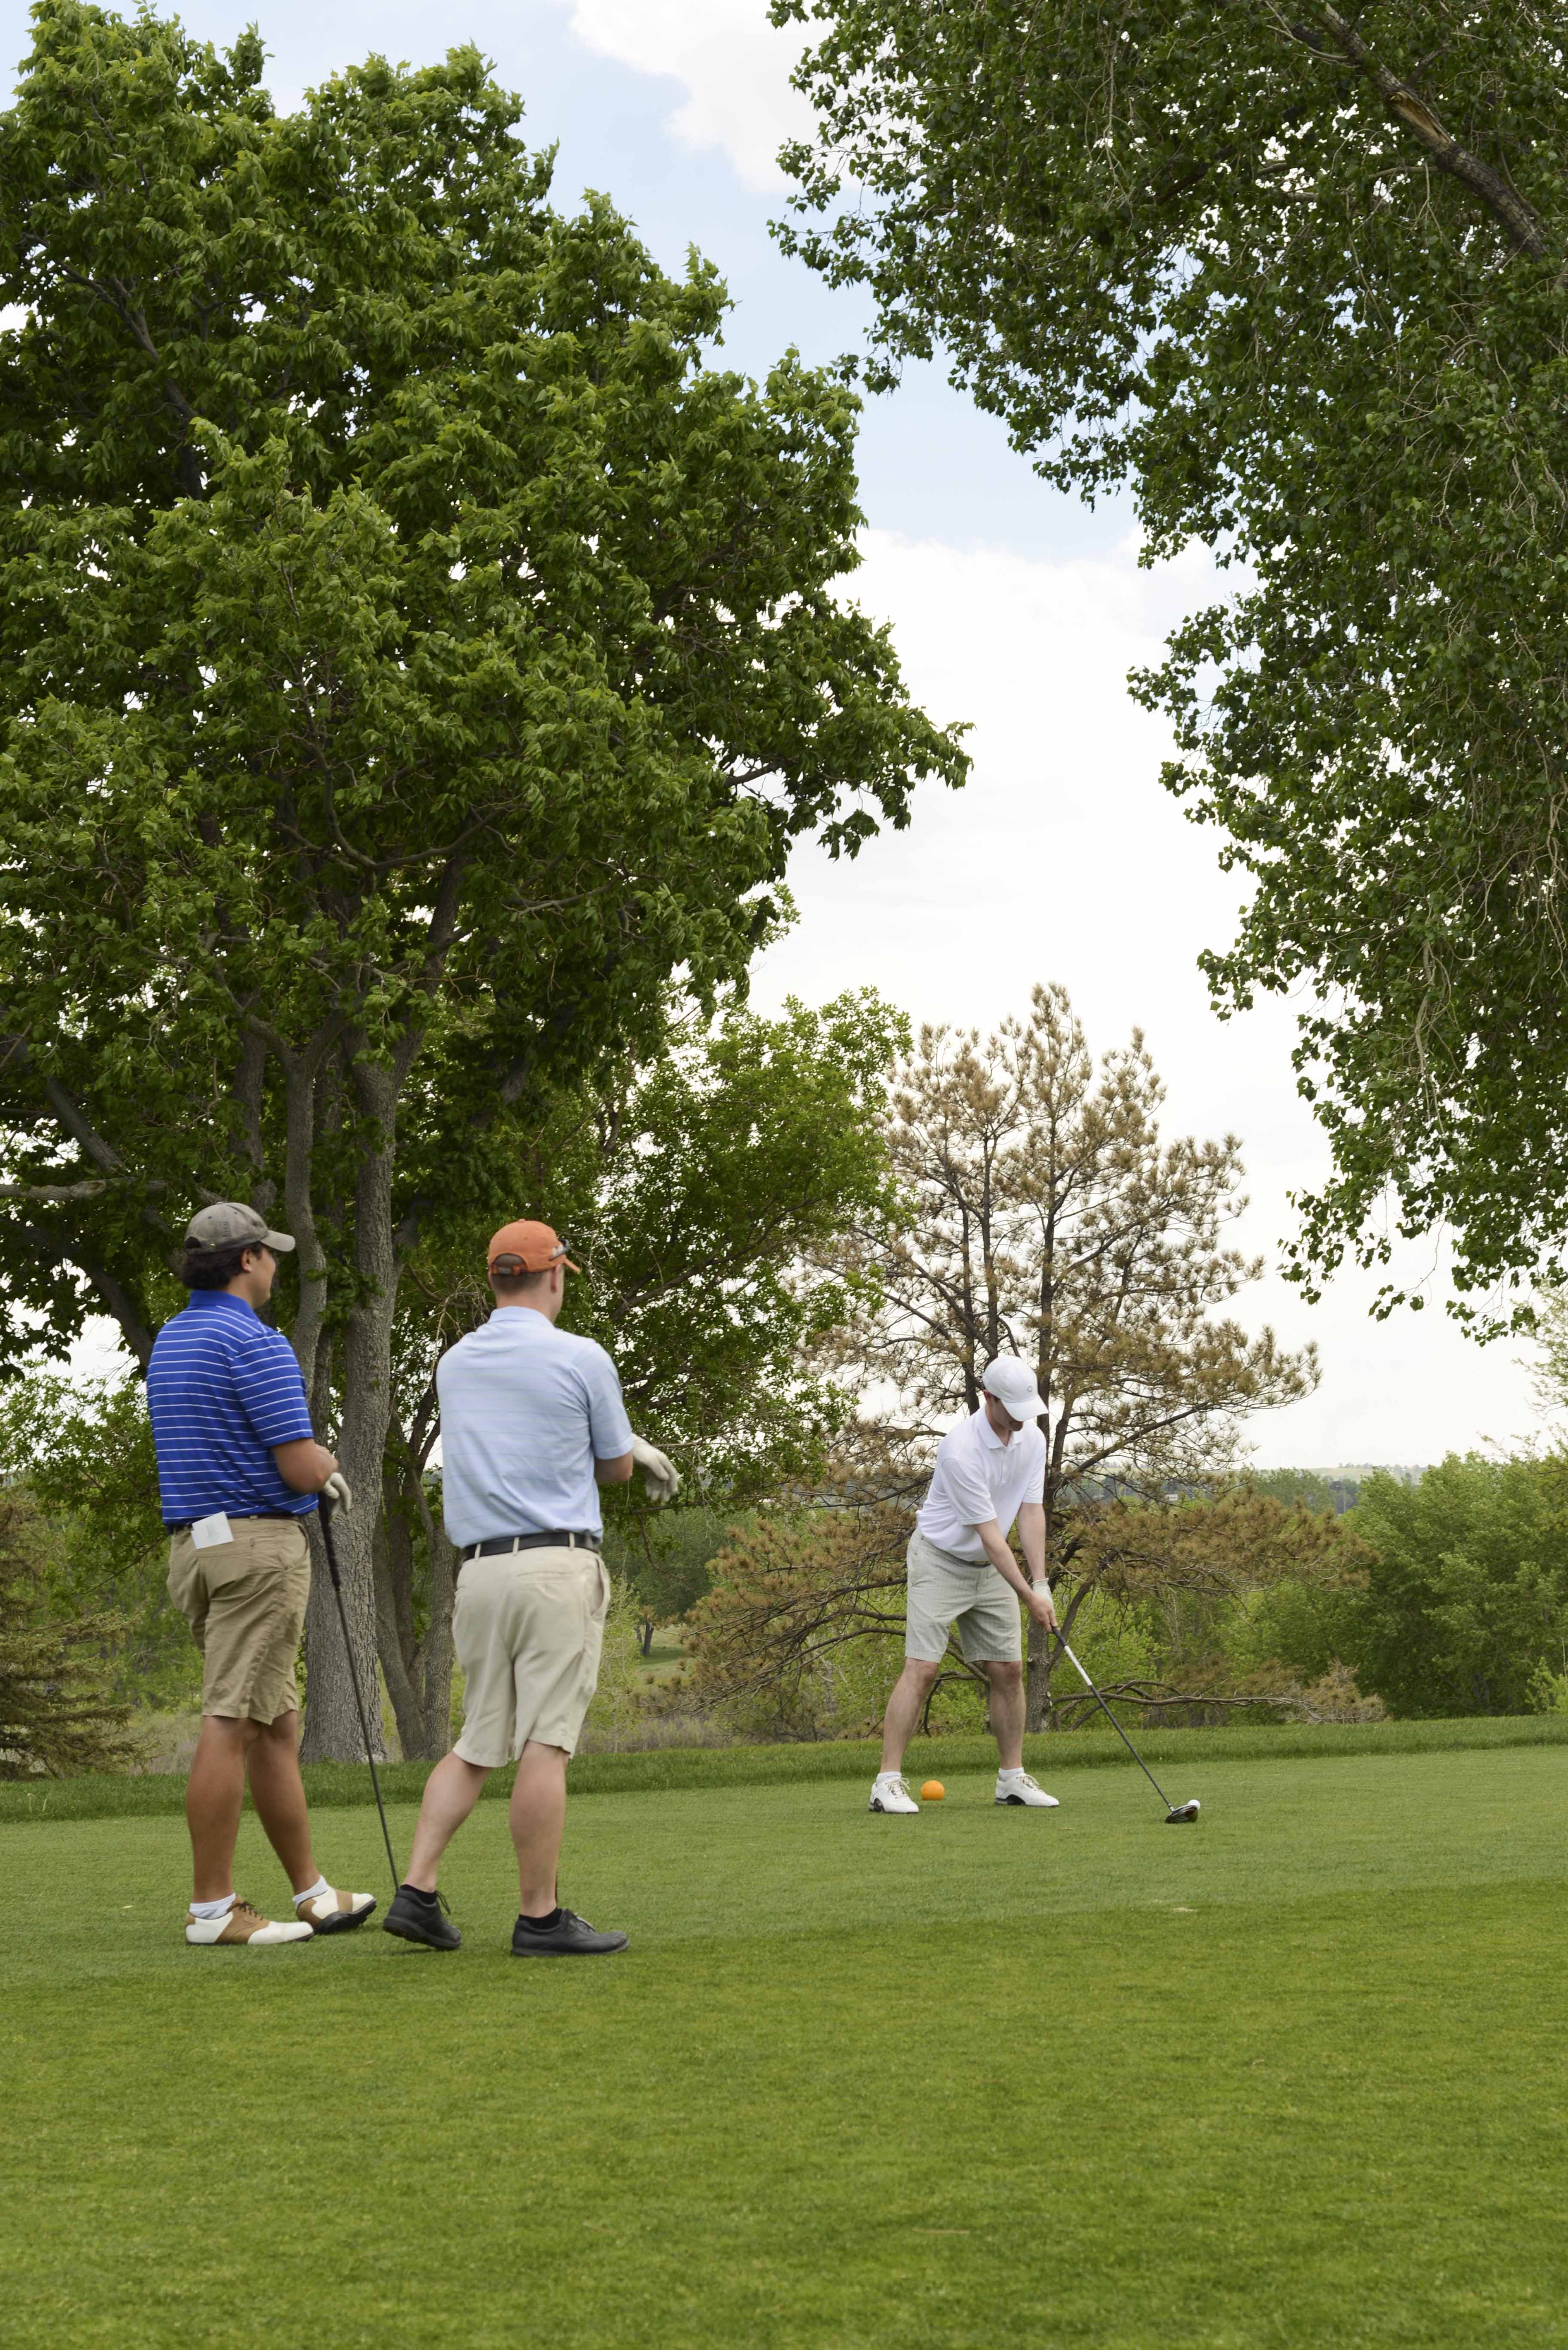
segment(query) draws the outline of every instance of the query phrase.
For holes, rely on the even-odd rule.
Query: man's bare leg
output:
[[[1000,1769],[1008,1770],[1022,1768],[1025,1703],[1022,1663],[1000,1660],[987,1660],[982,1667],[989,1679],[991,1728],[998,1744]]]
[[[881,1769],[883,1773],[899,1773],[902,1767],[905,1750],[917,1727],[929,1695],[940,1673],[940,1665],[909,1658],[888,1700],[885,1714]]]
[[[188,1775],[185,1805],[193,1858],[193,1900],[217,1901],[233,1893],[233,1864],[244,1790],[246,1751],[259,1725],[242,1719],[205,1715]]]
[[[524,1917],[541,1918],[559,1906],[556,1887],[559,1851],[564,1833],[566,1800],[566,1750],[530,1741],[524,1747],[511,1796],[510,1825],[519,1868],[519,1910]]]
[[[257,1816],[297,1896],[317,1884],[320,1876],[312,1851],[306,1800],[297,1760],[299,1716],[295,1709],[265,1725],[250,1725],[254,1732],[246,1758],[250,1791]]]
[[[473,1765],[451,1752],[437,1764],[426,1783],[405,1882],[427,1893],[435,1892],[440,1861],[451,1838],[472,1813],[489,1773],[488,1768]]]

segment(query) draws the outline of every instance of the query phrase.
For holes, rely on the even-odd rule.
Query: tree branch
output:
[[[1461,182],[1478,194],[1504,227],[1514,245],[1537,259],[1545,259],[1547,248],[1536,212],[1510,187],[1505,180],[1453,138],[1432,109],[1413,88],[1379,63],[1354,26],[1326,0],[1318,0],[1318,14],[1347,57],[1372,83],[1393,116],[1412,133],[1439,170]]]

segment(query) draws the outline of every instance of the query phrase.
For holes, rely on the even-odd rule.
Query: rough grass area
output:
[[[1131,1731],[1136,1745],[1156,1771],[1203,1771],[1212,1761],[1316,1759],[1568,1744],[1568,1716],[1554,1714],[1504,1718],[1207,1730]],[[580,1754],[571,1766],[573,1794],[651,1793],[872,1778],[880,1760],[875,1741],[836,1741],[777,1746],[666,1749]],[[152,1816],[182,1813],[183,1778],[161,1773],[0,1783],[0,1822]],[[1045,1780],[1085,1767],[1127,1763],[1127,1750],[1109,1729],[1036,1738],[1026,1742],[1025,1762]],[[906,1773],[911,1781],[995,1766],[995,1746],[986,1736],[919,1739],[909,1748]],[[363,1765],[316,1765],[304,1773],[313,1807],[358,1806],[372,1800],[368,1772]],[[417,1803],[431,1764],[412,1762],[380,1765],[380,1783],[387,1800]],[[511,1773],[504,1770],[488,1781],[483,1800],[504,1800],[510,1793]]]
[[[563,1891],[595,1921],[628,1929],[631,1950],[607,1962],[516,1963],[505,1952],[514,1887],[503,1811],[484,1804],[454,1846],[446,1886],[467,1943],[450,1959],[408,1950],[378,1931],[276,1952],[187,1950],[178,1934],[188,1881],[178,1818],[12,1824],[1,1829],[0,2036],[6,2087],[0,2303],[15,2350],[184,2350],[237,2331],[281,2343],[617,2350],[992,2350],[1004,2343],[1117,2349],[1568,2344],[1568,2250],[1560,2214],[1568,2100],[1562,2016],[1568,1753],[1550,1746],[1290,1751],[1268,1732],[1273,1760],[1225,1759],[1220,1738],[1182,1743],[1172,1794],[1203,1797],[1201,1823],[1172,1831],[1133,1768],[1063,1771],[1058,1814],[996,1811],[990,1775],[948,1767],[949,1801],[907,1821],[868,1817],[862,1787],[821,1777],[599,1796],[573,1809]],[[376,1815],[362,1806],[323,1817],[318,1844],[330,1874],[382,1888]],[[247,1819],[239,1883],[263,1905],[285,1897],[276,1866]]]

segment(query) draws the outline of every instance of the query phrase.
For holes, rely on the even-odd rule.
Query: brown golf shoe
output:
[[[199,1918],[192,1913],[188,1914],[184,1930],[187,1942],[193,1945],[266,1947],[313,1939],[314,1928],[303,1919],[286,1923],[268,1919],[243,1899],[238,1899],[222,1918]]]

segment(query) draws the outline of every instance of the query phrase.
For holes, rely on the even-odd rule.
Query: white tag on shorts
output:
[[[191,1529],[193,1544],[198,1550],[231,1544],[234,1538],[226,1513],[220,1512],[203,1517],[192,1523]]]

